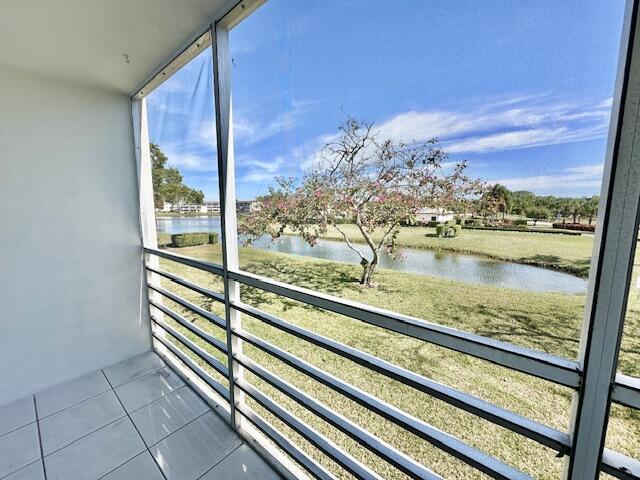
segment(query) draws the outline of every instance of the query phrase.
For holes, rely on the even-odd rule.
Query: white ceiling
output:
[[[172,55],[202,29],[229,4],[229,0],[1,0],[0,5],[0,63],[59,78],[97,86],[129,94]],[[123,54],[129,55],[130,63],[125,62]]]

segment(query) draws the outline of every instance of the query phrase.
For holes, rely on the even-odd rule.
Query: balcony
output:
[[[576,356],[496,338],[490,328],[474,332],[390,305],[384,308],[347,298],[312,281],[336,266],[315,273],[301,287],[292,268],[277,278],[259,274],[240,261],[238,223],[242,216],[260,212],[261,204],[236,199],[236,159],[234,155],[230,32],[260,9],[264,1],[93,1],[90,8],[68,0],[53,2],[9,0],[0,23],[0,57],[0,189],[4,194],[0,273],[0,480],[37,479],[258,479],[285,478],[432,479],[463,478],[594,480],[598,478],[640,479],[640,452],[635,452],[640,392],[640,379],[620,372],[621,347],[638,239],[640,212],[640,156],[637,152],[640,123],[640,38],[637,0],[627,2],[598,214],[585,302],[580,338],[559,338],[575,346]],[[149,95],[204,51],[212,58],[210,102],[216,121],[204,126],[204,137],[215,126],[215,172],[199,170],[215,187],[221,201],[205,201],[220,218],[220,241],[214,260],[179,254],[175,248],[158,247],[152,159],[148,115]],[[452,370],[485,381],[490,387],[442,382],[388,352],[406,343],[417,358],[426,349],[452,363]],[[328,317],[353,329],[334,337],[294,318],[301,310],[319,325]],[[623,409],[634,423],[624,424],[614,446],[606,437],[615,409]],[[525,395],[553,393],[551,404],[532,397],[519,404],[521,384],[532,386]],[[547,470],[526,463],[538,454],[555,463]],[[406,305],[418,301],[424,290],[411,290],[403,299]],[[485,311],[484,317],[500,316],[508,300]],[[478,437],[453,424],[464,416]],[[357,337],[364,332],[379,349],[374,352]],[[198,204],[186,202],[183,209],[192,212]],[[559,313],[549,323],[568,321]],[[271,172],[267,161],[252,162]],[[411,408],[421,401],[429,406],[422,410]],[[366,298],[391,294],[382,289]]]
[[[0,477],[8,479],[78,479],[83,478],[118,479],[209,478],[224,479],[257,478],[273,479],[280,478],[229,426],[216,410],[220,405],[207,403],[154,353],[146,353],[39,392],[0,408]]]

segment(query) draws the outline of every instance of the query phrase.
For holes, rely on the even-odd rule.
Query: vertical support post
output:
[[[591,264],[593,275],[590,283],[580,346],[579,360],[583,366],[583,377],[580,391],[574,396],[572,423],[572,454],[566,463],[565,478],[583,480],[598,478],[607,428],[612,387],[615,377],[637,238],[640,195],[640,38],[637,21],[638,0],[628,0],[620,57],[620,65],[615,95],[604,174],[594,254]]]
[[[139,185],[140,217],[143,245],[146,247],[157,248],[157,244],[155,216],[155,209],[153,193],[152,170],[147,119],[146,98],[132,100],[132,105],[135,134],[135,142],[137,169]]]
[[[132,99],[132,110],[136,163],[138,179],[140,224],[143,247],[157,248],[157,236],[155,218],[155,208],[153,192],[152,171],[147,119],[146,98]],[[161,280],[158,274],[146,272],[146,283],[141,287],[146,291],[146,295],[140,295],[145,302],[150,316],[152,306],[148,302],[149,297],[157,302],[162,303],[161,295],[146,287],[150,282],[160,286]],[[152,267],[159,268],[159,258],[143,253],[142,262],[142,269],[147,264]],[[163,313],[155,308],[154,314],[162,319]]]
[[[236,405],[244,403],[244,393],[234,385],[244,374],[242,367],[234,359],[234,355],[242,354],[242,342],[233,332],[241,328],[241,314],[231,307],[231,303],[240,301],[240,284],[229,278],[228,271],[239,269],[238,253],[235,184],[235,174],[232,125],[231,76],[231,61],[229,53],[229,28],[219,22],[211,26],[214,78],[214,93],[216,116],[217,150],[221,219],[221,242],[223,258],[223,278],[225,286],[225,312],[226,318],[230,397],[231,424],[236,429],[240,429],[242,417],[236,409]]]

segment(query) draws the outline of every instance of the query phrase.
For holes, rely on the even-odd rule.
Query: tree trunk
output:
[[[373,279],[373,275],[378,262],[376,257],[373,261],[361,260],[360,264],[363,268],[362,277],[361,275],[360,284],[362,285],[370,287],[374,286]]]
[[[381,247],[375,245],[372,238],[366,231],[364,227],[359,220],[359,216],[356,216],[356,224],[370,249],[371,249],[373,256],[372,260],[369,261],[361,255],[361,261],[360,263],[363,268],[363,273],[360,282],[360,284],[368,286],[374,286],[372,280],[373,274],[379,260],[379,248]],[[384,238],[383,238],[380,245],[382,245]]]

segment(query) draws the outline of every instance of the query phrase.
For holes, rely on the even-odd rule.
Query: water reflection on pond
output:
[[[380,267],[419,274],[435,276],[459,281],[525,290],[545,292],[559,292],[569,294],[585,293],[587,281],[569,274],[533,266],[495,260],[477,256],[438,251],[408,248],[400,248],[395,259],[383,252],[380,261]],[[255,241],[253,247],[272,251],[350,263],[359,264],[359,257],[342,242],[330,240],[319,240],[316,246],[312,247],[296,236],[285,236],[274,241],[267,237]],[[220,217],[173,217],[157,219],[158,233],[178,233],[200,231],[220,231]],[[363,253],[367,248],[362,244]]]

